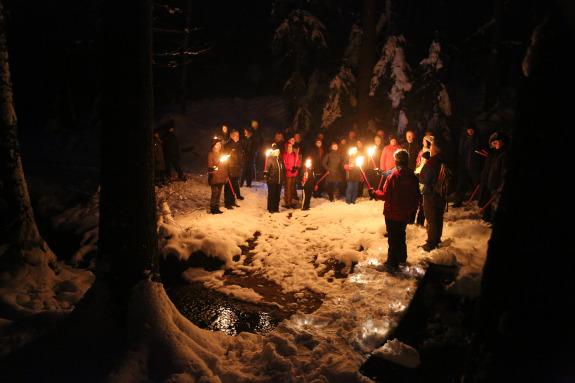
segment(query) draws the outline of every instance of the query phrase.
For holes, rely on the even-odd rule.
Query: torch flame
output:
[[[349,154],[350,156],[356,154],[357,154],[357,149],[355,146],[353,149],[352,147],[349,151]]]
[[[356,165],[360,167],[362,166],[364,158],[365,157],[361,156],[357,158],[356,161]]]
[[[224,162],[231,156],[229,155],[224,155],[226,156],[223,156],[220,158],[220,162]]]
[[[368,147],[367,151],[369,155],[369,156],[373,156],[373,155],[375,151],[376,146],[374,146],[369,148]]]
[[[265,154],[267,155],[265,156],[268,156],[272,153],[273,149],[268,149],[270,150],[267,150]]]
[[[311,159],[307,159],[305,164],[306,168],[310,168],[311,166]]]

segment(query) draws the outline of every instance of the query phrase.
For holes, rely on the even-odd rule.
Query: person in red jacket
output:
[[[282,155],[282,158],[285,169],[284,201],[285,203],[284,207],[288,209],[291,208],[295,208],[292,204],[294,197],[295,185],[298,173],[299,168],[301,164],[299,157],[293,150],[293,145],[289,140],[285,145],[285,151]]]
[[[398,143],[395,135],[389,135],[389,145],[386,145],[383,149],[380,161],[380,171],[386,172],[390,170],[395,167],[394,153],[398,150],[402,148]]]
[[[381,200],[385,201],[383,213],[385,220],[388,237],[388,256],[384,266],[387,271],[396,271],[399,265],[407,260],[406,229],[408,223],[414,211],[417,210],[420,198],[419,181],[412,169],[408,167],[409,159],[408,153],[404,150],[399,150],[394,153],[394,160],[395,169],[387,178],[382,191],[370,189],[370,194],[372,194],[376,200]]]

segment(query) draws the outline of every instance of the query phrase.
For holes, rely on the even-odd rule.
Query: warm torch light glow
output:
[[[310,168],[311,166],[311,160],[309,159],[307,160],[306,160],[305,164],[306,168]]]
[[[267,155],[265,156],[268,156],[272,153],[273,149],[268,149],[265,154]]]
[[[362,166],[364,158],[365,157],[361,156],[357,158],[356,161],[356,165],[360,167]]]
[[[231,156],[229,155],[224,155],[226,156],[223,156],[220,158],[220,162],[224,162]]]
[[[374,146],[372,147],[371,147],[367,149],[367,154],[368,152],[369,156],[373,156],[376,147]]]
[[[353,149],[352,147],[349,151],[349,155],[351,155],[349,156],[357,154],[357,149],[355,146]]]

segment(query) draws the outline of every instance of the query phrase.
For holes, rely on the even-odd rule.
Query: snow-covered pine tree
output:
[[[403,35],[389,37],[384,46],[379,60],[375,65],[371,83],[370,94],[376,101],[376,109],[379,114],[377,117],[382,121],[387,128],[395,133],[398,130],[400,121],[399,117],[402,110],[402,106],[405,95],[410,91],[412,86],[411,79],[411,69],[406,60],[403,46],[406,42]]]
[[[331,80],[329,88],[328,99],[323,110],[321,128],[324,130],[336,130],[336,133],[340,133],[337,130],[348,125],[353,120],[357,103],[356,96],[356,89],[355,78],[350,68],[342,65],[338,74]]]
[[[409,115],[413,126],[419,126],[421,135],[425,129],[430,130],[437,134],[449,128],[446,122],[447,118],[452,114],[449,96],[446,88],[439,78],[439,72],[443,67],[443,63],[441,59],[441,44],[437,41],[433,41],[430,46],[429,51],[429,56],[421,61],[417,73],[416,77],[412,84],[411,92],[407,96],[403,104],[406,111]]]
[[[272,42],[272,49],[278,58],[277,67],[289,67],[290,77],[283,88],[289,99],[288,115],[292,120],[298,112],[300,104],[306,93],[306,78],[308,73],[313,71],[323,53],[327,48],[326,29],[322,22],[310,12],[298,8],[290,12],[288,16],[284,18],[276,30]]]

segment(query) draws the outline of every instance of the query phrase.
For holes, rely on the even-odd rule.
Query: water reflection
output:
[[[217,316],[212,325],[212,330],[218,331],[222,331],[230,335],[237,335],[236,325],[238,320],[238,316],[229,308],[223,307],[219,307],[217,310]]]

